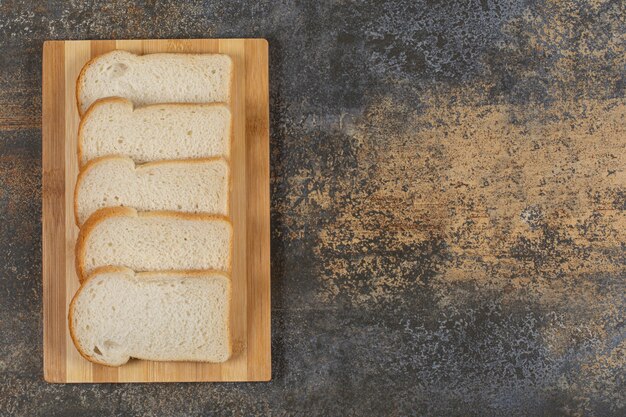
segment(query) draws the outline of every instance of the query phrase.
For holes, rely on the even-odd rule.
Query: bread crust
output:
[[[222,271],[214,270],[187,270],[156,272],[136,272],[129,268],[116,266],[103,266],[95,269],[81,284],[71,300],[68,311],[68,324],[70,335],[74,345],[81,356],[85,359],[93,363],[105,366],[116,367],[124,365],[113,365],[100,361],[86,352],[80,344],[76,335],[74,323],[73,319],[75,303],[81,293],[91,279],[100,274],[107,273],[132,273],[134,277],[141,278],[148,275],[158,274],[163,275],[170,275],[174,278],[183,277],[197,277],[212,274],[217,274],[227,279],[229,282],[227,293],[228,301],[228,308],[226,320],[227,332],[227,344],[228,354],[226,359],[222,363],[228,361],[232,356],[232,336],[230,323],[231,319],[232,295],[232,279],[230,275]],[[216,363],[207,361],[199,361],[197,362]],[[184,358],[179,361],[185,361]]]
[[[79,168],[86,166],[90,161],[83,163],[83,137],[84,125],[91,115],[98,107],[111,103],[117,102],[129,107],[131,113],[139,110],[148,109],[152,107],[223,107],[227,109],[231,115],[230,120],[230,124],[229,137],[230,141],[229,146],[229,154],[232,148],[232,139],[233,123],[232,110],[229,104],[220,102],[206,103],[169,103],[155,104],[143,106],[136,106],[129,100],[125,98],[116,96],[98,99],[92,103],[82,116],[79,122],[77,137],[77,153]],[[228,157],[222,155],[222,157],[228,161]],[[151,161],[146,163],[159,162],[157,161]],[[115,154],[111,154],[106,156],[115,156]],[[197,159],[204,159],[202,158],[194,158]]]
[[[74,189],[73,203],[75,224],[80,228],[81,226],[78,216],[78,191],[88,172],[100,163],[114,160],[118,160],[132,163],[135,171],[145,168],[162,165],[179,164],[196,164],[223,161],[228,166],[229,174],[227,177],[228,185],[228,194],[226,211],[230,214],[231,187],[232,189],[232,175],[230,175],[230,164],[227,159],[221,156],[203,158],[187,159],[177,159],[153,161],[141,164],[137,164],[129,157],[122,155],[108,155],[92,159],[84,165],[79,172]]]
[[[231,234],[230,245],[228,252],[228,269],[225,273],[230,274],[232,270],[232,261],[234,236],[232,223],[228,216],[204,213],[187,213],[168,211],[161,211],[139,212],[136,209],[128,207],[107,207],[94,212],[85,222],[80,230],[76,243],[75,252],[75,267],[80,282],[82,282],[88,277],[84,266],[86,245],[87,240],[98,224],[105,220],[116,217],[167,217],[185,220],[194,220],[207,221],[218,220],[226,222],[229,226]]]

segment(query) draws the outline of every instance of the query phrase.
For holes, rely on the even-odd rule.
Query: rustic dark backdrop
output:
[[[621,0],[469,1],[198,1],[0,1],[0,414],[10,416],[336,415],[529,416],[626,416],[626,195],[625,6]],[[270,43],[271,99],[272,309],[273,381],[269,383],[227,384],[49,385],[42,378],[41,227],[41,52],[45,39],[196,38],[203,37],[265,37]]]

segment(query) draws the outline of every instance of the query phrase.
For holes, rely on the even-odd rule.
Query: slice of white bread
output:
[[[99,209],[106,207],[122,206],[135,208],[139,211],[173,211],[193,213],[228,214],[229,193],[229,165],[223,158],[159,161],[136,166],[130,157],[101,157],[91,161],[80,172],[75,189],[75,217],[77,225],[82,225],[90,215]]]
[[[77,80],[76,93],[79,112],[82,116],[92,103],[101,98],[117,96],[127,98],[137,105],[161,103],[192,103],[229,102],[233,70],[232,60],[228,55],[218,54],[197,54],[163,53],[140,55],[120,50],[116,50],[93,58],[83,68]]]
[[[229,315],[231,295],[231,282],[227,275],[213,271],[197,271],[158,273],[152,272],[136,273],[128,268],[114,267],[104,267],[97,270],[81,285],[70,305],[68,318],[71,337],[78,351],[89,361],[110,366],[120,366],[127,362],[131,357],[159,361],[188,361],[225,362],[231,355],[231,344],[229,326]]]
[[[90,160],[107,155],[125,155],[140,163],[168,159],[204,158],[219,156],[229,157],[232,118],[229,108],[222,104],[159,104],[135,109],[129,100],[115,97],[98,100],[89,109],[80,122],[78,134],[78,162],[83,165]]]
[[[80,230],[76,245],[76,264],[78,276],[81,281],[98,267],[110,265],[127,267],[137,271],[206,270],[217,270],[230,272],[233,235],[232,223],[225,217],[217,215],[170,212],[140,212],[128,207],[111,207],[99,210],[92,214]]]

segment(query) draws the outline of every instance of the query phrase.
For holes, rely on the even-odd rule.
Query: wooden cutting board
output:
[[[49,382],[162,382],[187,381],[266,381],[271,378],[270,297],[269,134],[268,61],[268,43],[262,39],[200,39],[196,40],[133,40],[49,41],[44,43],[42,80],[43,108],[42,146],[43,172],[43,235],[44,379]],[[74,246],[78,232],[73,215],[73,193],[78,171],[76,147],[79,118],[75,96],[76,79],[83,65],[91,58],[115,49],[121,49],[140,54],[163,52],[221,53],[230,55],[234,61],[234,77],[231,107],[233,117],[231,213],[234,229],[232,282],[231,327],[233,342],[233,357],[223,364],[214,364],[131,360],[126,365],[116,368],[92,364],[81,357],[70,339],[67,320],[68,305],[79,286],[74,266]]]

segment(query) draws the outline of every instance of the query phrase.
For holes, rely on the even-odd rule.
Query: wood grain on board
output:
[[[43,232],[44,378],[50,382],[167,382],[200,381],[266,381],[271,378],[270,325],[269,152],[268,45],[264,39],[199,39],[195,40],[133,40],[49,41],[44,43],[43,54],[42,92]],[[157,362],[133,360],[118,368],[92,364],[81,357],[73,345],[68,330],[67,315],[69,304],[79,285],[74,266],[74,246],[78,232],[73,215],[73,191],[79,169],[76,152],[79,117],[75,96],[75,85],[80,70],[89,59],[115,49],[122,49],[139,54],[163,52],[208,53],[226,53],[235,61],[231,109],[233,116],[233,136],[230,162],[232,175],[231,213],[234,229],[231,318],[231,334],[233,341],[233,357],[223,364],[180,362]]]

